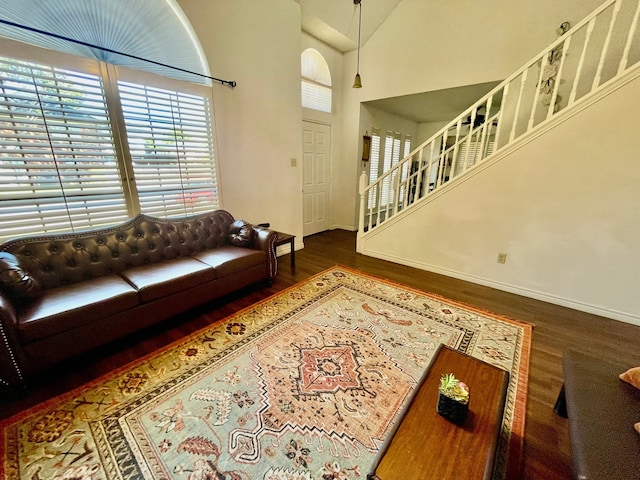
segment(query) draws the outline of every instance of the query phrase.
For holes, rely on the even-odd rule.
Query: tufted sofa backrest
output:
[[[140,215],[122,224],[108,228],[74,233],[42,236],[24,237],[12,240],[0,246],[0,250],[11,253],[17,257],[22,268],[36,278],[45,289],[53,288],[119,272],[126,269],[152,263],[156,263],[228,244],[228,231],[235,218],[222,209],[213,212],[180,219],[169,220]]]

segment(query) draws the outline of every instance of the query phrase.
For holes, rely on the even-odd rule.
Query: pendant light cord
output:
[[[362,5],[361,0],[360,0],[358,4],[359,6],[359,18],[358,37],[358,41],[357,62],[357,73],[359,74],[360,55],[361,35],[362,12]]]

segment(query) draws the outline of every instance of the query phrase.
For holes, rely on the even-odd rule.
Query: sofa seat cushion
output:
[[[122,271],[120,275],[134,287],[138,290],[141,301],[144,303],[185,290],[215,279],[215,272],[211,267],[189,257],[183,257],[159,263],[150,264]]]
[[[266,266],[266,251],[258,250],[227,245],[213,249],[205,250],[194,255],[193,258],[213,267],[215,270],[216,278],[222,278],[239,271],[260,265]]]
[[[140,303],[137,291],[123,279],[116,275],[110,275],[82,282],[47,290],[43,293],[42,297],[20,311],[18,322],[18,328],[19,334],[23,341],[28,343],[71,330],[85,323],[97,321],[101,319],[135,307]]]

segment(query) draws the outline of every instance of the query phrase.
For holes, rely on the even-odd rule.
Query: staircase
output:
[[[370,184],[364,172],[360,179],[360,202],[358,240],[358,251],[362,252],[361,243],[378,229],[407,215],[434,196],[443,194],[446,189],[478,170],[505,156],[520,144],[539,134],[560,117],[576,111],[624,76],[637,69],[640,59],[640,0],[608,0],[576,26],[563,25],[557,40],[437,133],[414,150],[394,167]]]

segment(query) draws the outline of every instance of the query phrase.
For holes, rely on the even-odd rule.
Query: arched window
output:
[[[152,64],[37,34],[39,41],[13,27],[0,30],[0,141],[0,240],[22,235],[65,232],[113,225],[139,213],[162,217],[181,217],[219,208],[218,182],[214,146],[214,119],[212,89],[198,76],[185,77],[168,68],[158,69]],[[123,9],[121,0],[90,2],[84,0],[44,1],[3,0],[3,14],[19,24],[31,9],[38,20],[29,23],[40,29],[100,46],[205,74],[209,73],[198,43],[175,0],[136,0]],[[51,4],[78,7],[61,9],[67,14],[54,16],[54,10],[46,10]],[[124,27],[117,27],[113,19],[124,12]],[[44,9],[51,13],[51,22],[38,12]],[[177,62],[179,52],[183,51],[183,61]],[[136,45],[135,38],[145,40]]]
[[[121,55],[38,33],[37,30],[80,41],[88,44],[150,60],[210,76],[209,68],[200,44],[188,20],[175,0],[138,0],[124,4],[121,0],[102,0],[98,2],[83,0],[2,0],[2,19],[20,25],[27,25],[31,30],[0,23],[0,36],[52,50],[142,70],[172,78],[210,85],[209,79]]]
[[[309,48],[304,51],[301,56],[302,94],[302,106],[308,108],[325,112],[331,112],[332,98],[332,85],[330,72],[327,64],[324,58],[317,50]]]

